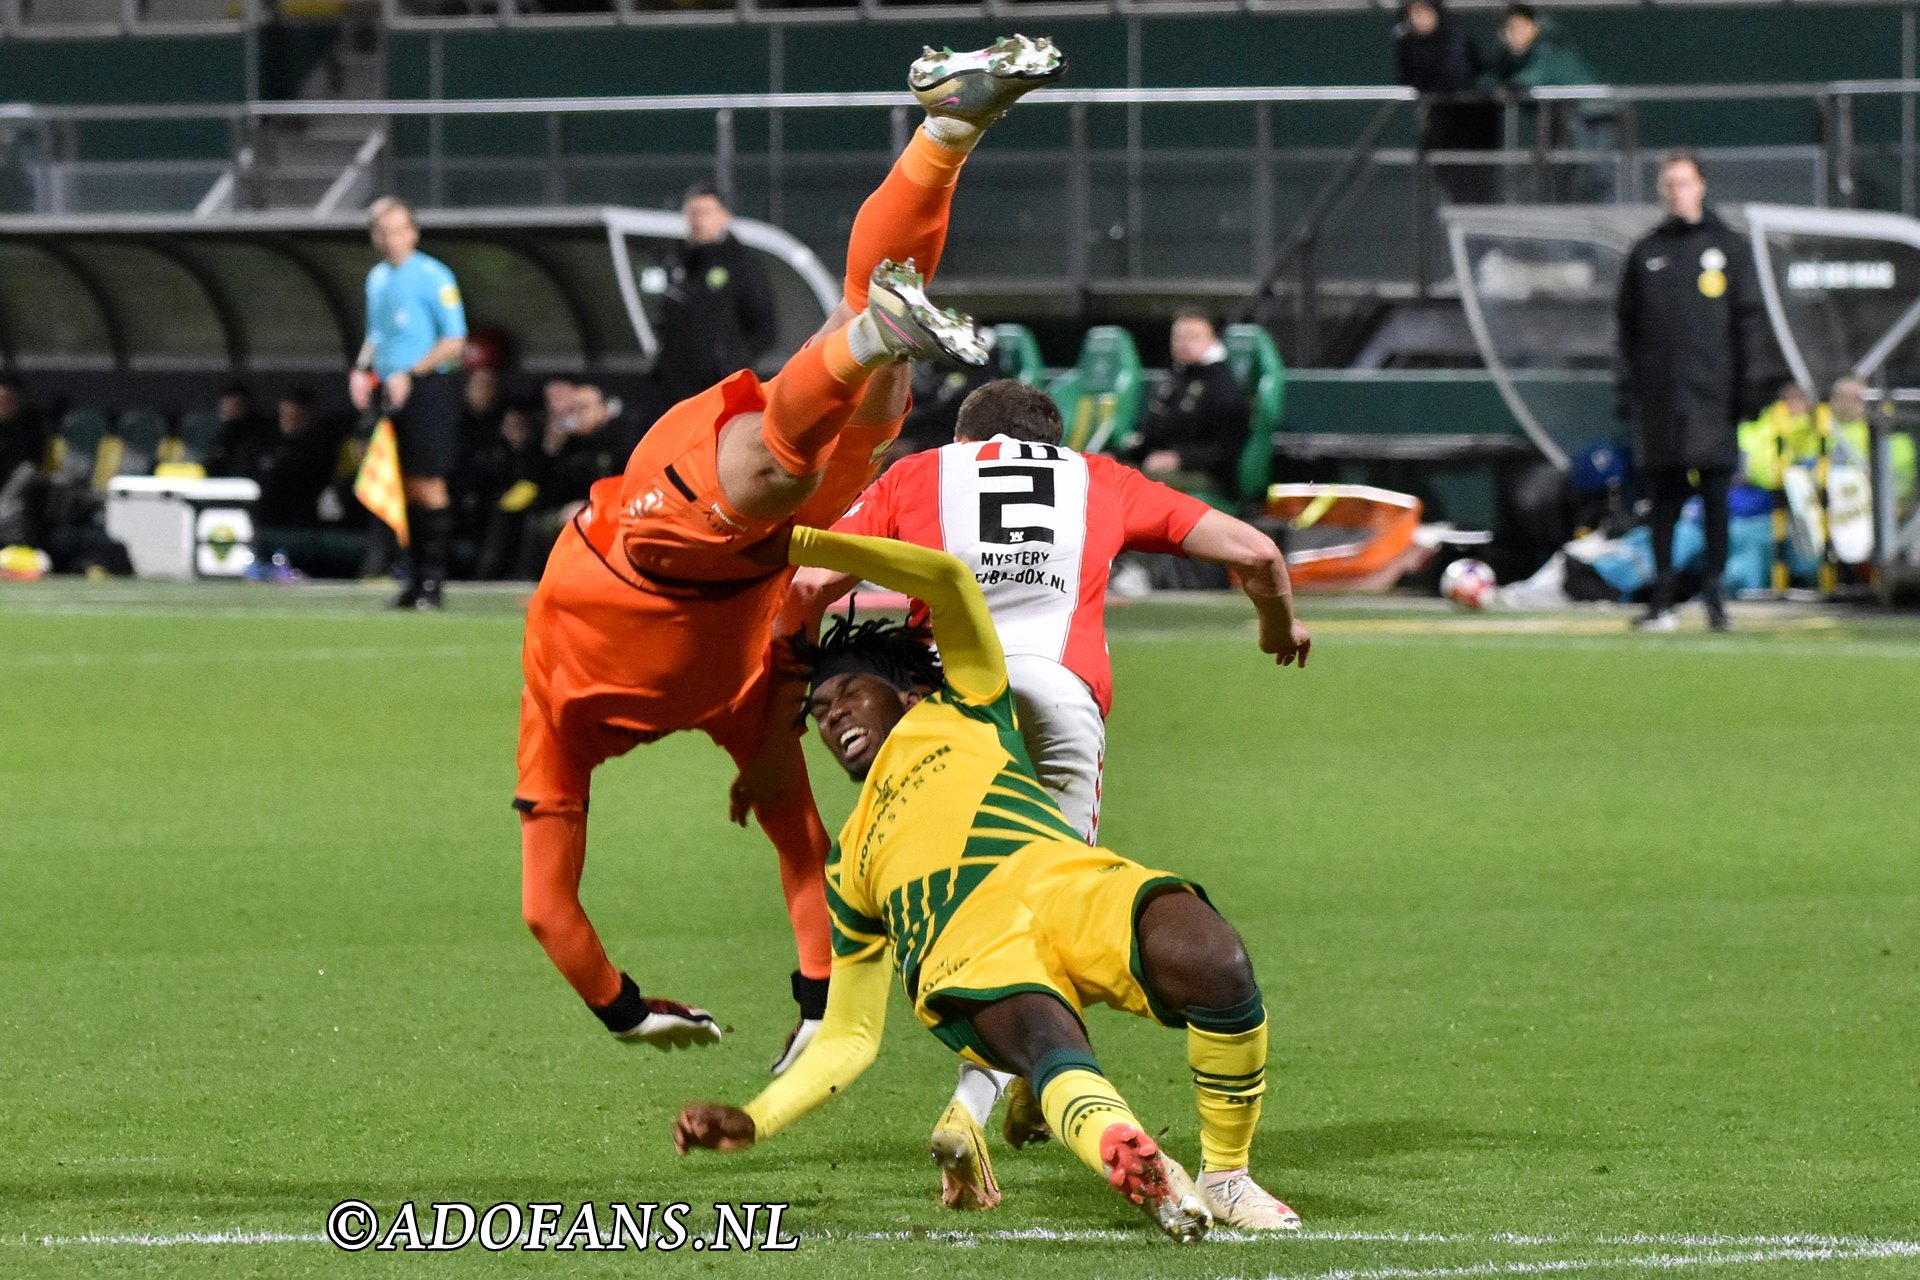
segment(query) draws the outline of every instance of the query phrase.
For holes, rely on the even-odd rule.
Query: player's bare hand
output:
[[[370,408],[375,390],[380,382],[377,376],[369,370],[357,369],[349,374],[348,386],[350,400],[355,411],[364,413]]]
[[[1296,618],[1290,620],[1284,631],[1276,627],[1261,626],[1260,647],[1263,652],[1275,655],[1277,665],[1285,666],[1296,664],[1302,668],[1307,664],[1312,642],[1310,631],[1304,623]]]
[[[674,1144],[677,1153],[683,1155],[695,1147],[727,1151],[744,1149],[754,1144],[756,1134],[753,1119],[741,1109],[723,1104],[689,1104],[681,1110],[674,1124]]]
[[[411,375],[403,370],[388,376],[385,383],[388,402],[391,408],[397,410],[405,404],[410,395],[413,383]]]

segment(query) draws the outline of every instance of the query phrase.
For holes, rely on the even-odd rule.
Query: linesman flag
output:
[[[354,482],[353,491],[357,499],[373,514],[392,528],[401,547],[409,546],[409,527],[395,432],[390,418],[382,417],[374,431]]]

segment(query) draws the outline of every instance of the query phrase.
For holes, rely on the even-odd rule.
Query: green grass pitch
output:
[[[791,951],[769,849],[724,821],[726,759],[690,736],[637,751],[599,774],[585,896],[617,960],[653,991],[707,1004],[734,1031],[718,1049],[670,1056],[613,1045],[520,925],[512,787],[520,598],[466,591],[444,617],[386,617],[358,590],[7,583],[0,606],[0,1275],[336,1276],[424,1265],[343,1253],[315,1237],[334,1202],[784,1201],[801,1248],[779,1255],[486,1254],[475,1247],[434,1264],[444,1274],[764,1273],[816,1277],[1439,1277],[1690,1272],[1822,1280],[1920,1275],[1920,837],[1914,780],[1920,729],[1920,626],[1757,616],[1735,637],[1625,635],[1618,615],[1502,619],[1308,601],[1319,643],[1306,673],[1264,668],[1235,602],[1116,610],[1104,843],[1201,880],[1247,938],[1272,1009],[1273,1053],[1256,1169],[1307,1223],[1302,1238],[1172,1247],[1056,1146],[998,1158],[1007,1205],[965,1218],[939,1209],[924,1139],[951,1083],[953,1062],[896,1001],[882,1058],[848,1095],[752,1153],[675,1159],[667,1126],[683,1100],[750,1097],[789,1022]],[[1181,1036],[1096,1010],[1090,1028],[1110,1074],[1178,1156],[1198,1156]],[[815,760],[823,813],[837,826],[853,790]]]

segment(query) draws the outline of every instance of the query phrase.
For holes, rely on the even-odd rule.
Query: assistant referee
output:
[[[389,196],[369,206],[370,239],[385,259],[370,270],[366,283],[366,337],[349,381],[354,408],[366,412],[378,391],[396,430],[411,541],[406,553],[407,585],[392,603],[398,609],[440,609],[453,519],[446,479],[457,463],[461,398],[457,377],[468,331],[461,296],[452,272],[444,263],[418,250],[419,232],[409,205]]]

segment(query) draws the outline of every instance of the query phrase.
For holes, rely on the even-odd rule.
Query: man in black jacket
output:
[[[731,213],[712,186],[697,185],[688,191],[682,205],[688,231],[671,265],[662,318],[661,348],[654,375],[665,406],[710,387],[737,369],[752,367],[775,338],[776,318],[768,275],[753,253],[730,234]]]
[[[38,510],[46,484],[44,468],[49,436],[41,413],[26,400],[24,385],[12,375],[0,375],[0,546],[17,543],[36,544],[39,536]]]
[[[1238,461],[1246,445],[1250,427],[1250,401],[1226,362],[1226,352],[1209,317],[1197,311],[1185,311],[1176,316],[1171,335],[1171,369],[1147,408],[1138,431],[1124,441],[1120,456],[1154,478],[1187,490],[1200,490],[1228,498],[1236,496]]]
[[[1500,109],[1490,100],[1458,100],[1481,89],[1480,79],[1489,69],[1488,60],[1469,34],[1445,7],[1444,0],[1409,0],[1401,6],[1401,21],[1395,29],[1394,64],[1396,83],[1442,99],[1420,104],[1421,142],[1427,151],[1487,150],[1500,146]],[[1495,198],[1497,172],[1485,165],[1440,164],[1434,174],[1449,199],[1456,203],[1489,203]]]
[[[1720,631],[1729,627],[1720,584],[1728,552],[1728,490],[1738,460],[1737,423],[1765,403],[1763,368],[1768,332],[1756,269],[1744,240],[1704,206],[1706,184],[1695,157],[1678,151],[1664,159],[1658,183],[1668,216],[1632,248],[1625,264],[1617,298],[1616,410],[1632,428],[1637,458],[1650,499],[1656,577],[1646,611],[1634,624],[1646,630],[1673,630],[1672,538],[1680,511],[1697,481],[1705,507],[1706,555],[1702,596],[1711,626]]]

